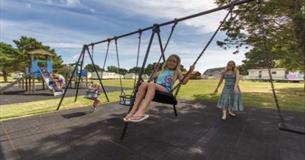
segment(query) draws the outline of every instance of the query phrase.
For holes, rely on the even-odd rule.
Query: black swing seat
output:
[[[155,95],[153,99],[153,101],[161,103],[169,104],[173,105],[177,105],[177,100],[172,93],[164,92],[156,91]]]
[[[131,103],[132,105],[135,99],[133,95],[121,95],[120,97],[120,101],[118,102],[122,105],[129,106],[131,106]]]

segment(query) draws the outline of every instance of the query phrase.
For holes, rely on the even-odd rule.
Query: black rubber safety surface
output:
[[[231,117],[225,121],[220,120],[221,111],[215,107],[215,104],[204,104],[206,103],[180,101],[177,106],[178,112],[178,117],[174,119],[174,114],[171,105],[165,105],[157,103],[153,103],[148,113],[151,116],[146,120],[139,123],[130,123],[127,133],[123,141],[118,140],[124,125],[122,118],[128,110],[127,106],[122,106],[112,103],[99,106],[95,112],[92,112],[89,107],[56,112],[48,114],[6,121],[1,122],[0,131],[0,159],[3,160],[80,160],[305,160],[305,136],[281,131],[277,127],[277,116],[275,110],[269,109],[246,108],[244,112],[238,113],[238,117],[235,118]],[[284,112],[287,122],[297,125],[305,125],[304,113],[296,112]]]
[[[4,92],[4,94],[0,94],[0,105],[9,104],[19,103],[36,101],[50,99],[61,98],[61,96],[57,96],[55,97],[51,91],[47,90],[38,89],[34,92],[30,92],[26,93],[24,90],[20,89],[17,87],[11,87],[11,88]],[[108,86],[104,88],[108,94],[108,92],[116,91],[120,91],[120,87],[116,87]],[[68,89],[66,96],[67,97],[75,96],[76,92],[76,89]],[[79,89],[78,94],[79,95],[85,95],[87,90],[88,89],[81,88],[83,89]],[[104,94],[102,91],[101,94]],[[1,105],[0,107],[1,109]]]

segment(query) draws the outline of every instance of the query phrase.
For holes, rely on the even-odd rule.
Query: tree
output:
[[[128,70],[123,68],[119,68],[119,74],[125,75],[128,71]]]
[[[199,71],[195,71],[194,76],[193,74],[192,79],[201,79],[201,73]]]
[[[43,45],[42,42],[37,41],[35,38],[28,37],[24,36],[23,36],[18,40],[13,40],[13,41],[19,50],[22,55],[20,58],[24,63],[21,65],[24,69],[26,67],[24,66],[29,66],[29,64],[24,62],[30,62],[29,58],[27,54],[27,53],[36,49],[43,49],[49,52],[54,54],[54,57],[52,57],[53,62],[53,66],[54,70],[59,70],[62,66],[63,68],[63,61],[61,57],[62,56],[57,55],[54,49],[52,49],[48,46]],[[43,59],[44,57],[40,58]]]
[[[123,68],[119,68],[115,66],[108,66],[107,69],[107,71],[112,72],[118,73],[119,74],[123,74],[123,75],[127,73],[128,71],[128,70]]]
[[[16,49],[14,48],[10,45],[3,42],[0,42],[0,68],[3,73],[3,77],[5,82],[7,82],[7,77],[9,72],[15,71],[18,69],[18,65],[15,64],[19,64],[18,58],[15,58],[20,56],[20,52]]]
[[[230,48],[235,48],[234,53],[238,53],[239,49],[244,46],[253,48],[246,54],[245,66],[264,67],[268,66],[270,67],[279,66],[294,70],[302,69],[305,72],[305,0],[271,0],[267,2],[262,0],[260,5],[255,1],[235,7],[234,11],[229,20],[223,26],[222,30],[226,32],[227,37],[222,41],[218,41],[217,44],[225,49]],[[221,6],[232,2],[232,0],[216,0],[216,3]],[[304,93],[305,91],[305,80],[304,82]]]
[[[67,65],[65,65],[56,71],[60,74],[61,74],[62,76],[63,74],[66,79],[70,78],[71,75],[73,70],[74,70],[74,66],[66,64]]]
[[[144,70],[144,74],[151,75],[154,69],[154,67],[155,63],[151,64],[148,64]]]
[[[112,72],[113,72],[117,73],[118,67],[114,66],[110,65],[112,66],[108,66],[107,69],[107,71]]]
[[[87,64],[84,68],[89,72],[94,72],[93,64]],[[95,64],[95,67],[97,71],[103,71],[103,70],[100,66]]]
[[[181,66],[180,64],[180,69],[182,72],[186,72],[187,71],[182,64]]]
[[[128,73],[139,73],[141,69],[141,67],[133,67],[132,69],[131,67],[128,71]]]

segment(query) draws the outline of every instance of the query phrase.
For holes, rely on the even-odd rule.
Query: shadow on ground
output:
[[[271,160],[286,159],[297,160],[304,159],[305,155],[305,136],[282,132],[277,129],[277,118],[275,112],[269,109],[263,109],[249,108],[245,111],[240,113],[237,118],[230,118],[226,121],[220,121],[220,111],[215,108],[215,104],[202,102],[198,100],[193,102],[180,101],[178,107],[178,118],[174,118],[174,114],[171,106],[164,106],[161,104],[154,103],[149,112],[150,118],[140,123],[130,124],[124,141],[120,141],[119,138],[124,125],[122,118],[125,114],[128,108],[114,104],[108,104],[99,107],[96,112],[90,112],[90,108],[83,108],[75,110],[64,111],[50,114],[2,122],[2,128],[0,134],[1,149],[5,148],[0,155],[6,159],[28,160],[49,159],[71,159],[76,160],[80,159],[97,160],[141,160],[145,159],[150,160],[192,160],[203,159],[213,160],[232,159],[236,160],[253,159],[266,159]],[[291,113],[294,117],[299,118],[304,116],[298,113]],[[67,118],[66,115],[78,115]]]

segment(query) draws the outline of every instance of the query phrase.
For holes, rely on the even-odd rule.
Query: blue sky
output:
[[[32,37],[55,49],[58,54],[61,55],[65,63],[71,63],[77,60],[83,44],[94,42],[149,26],[155,23],[161,23],[166,21],[196,13],[217,7],[212,0],[170,0],[166,1],[158,0],[151,1],[145,0],[0,0],[0,40],[6,43],[13,44],[12,40],[18,39],[22,36],[27,36]],[[182,60],[182,64],[188,67],[196,58],[209,38],[215,30],[225,14],[225,10],[179,23],[175,31],[171,42],[166,52],[166,55],[173,53],[179,54]],[[239,65],[244,58],[243,51],[237,55],[233,55],[231,50],[224,50],[218,47],[215,43],[217,39],[221,40],[225,37],[224,33],[219,33],[216,38],[203,56],[196,65],[196,70],[202,72],[209,68],[225,66],[226,62],[233,59]],[[121,66],[125,68],[130,68],[135,66],[136,61],[137,39],[137,35],[118,40],[119,46]],[[106,44],[100,44],[95,47],[94,59],[95,63],[101,66],[105,55],[105,50]],[[158,47],[155,42],[152,48],[148,61],[149,63],[156,62],[160,53]],[[143,57],[151,31],[143,33],[143,41],[141,51],[141,59]],[[114,45],[111,45],[109,60],[106,65],[116,65]],[[164,44],[169,32],[170,26],[161,28],[161,33]],[[85,63],[89,63],[88,58]]]

